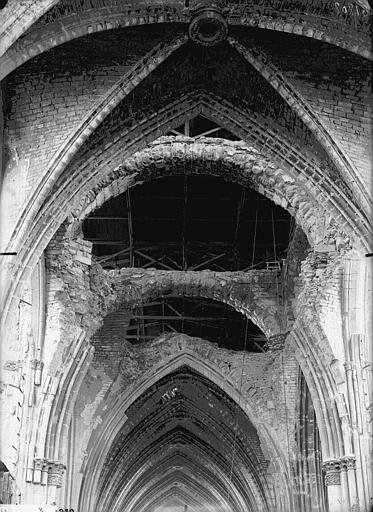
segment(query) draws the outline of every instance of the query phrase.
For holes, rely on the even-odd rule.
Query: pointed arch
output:
[[[289,337],[289,342],[294,344],[297,352],[296,356],[310,392],[315,410],[320,436],[323,460],[338,459],[346,453],[350,453],[351,447],[348,435],[344,435],[342,424],[346,419],[348,413],[338,399],[339,395],[335,379],[332,373],[330,365],[333,360],[333,355],[327,341],[320,328],[313,322],[312,335],[308,326],[309,319],[306,314],[305,318],[298,318]]]
[[[29,59],[58,45],[82,36],[116,28],[148,25],[158,23],[179,23],[182,28],[190,21],[192,12],[186,10],[182,2],[173,2],[169,5],[161,4],[138,7],[120,3],[110,6],[90,5],[86,11],[82,10],[84,5],[77,5],[74,14],[53,9],[58,0],[44,0],[45,4],[37,9],[29,7],[30,15],[26,10],[16,19],[9,18],[6,23],[11,23],[12,31],[7,31],[3,36],[3,50],[0,60],[0,80]],[[324,23],[327,19],[326,13],[306,13],[307,3],[299,12],[293,11],[291,18],[287,16],[288,8],[284,11],[268,6],[267,14],[252,10],[249,6],[232,6],[227,20],[231,26],[245,26],[298,35],[335,45],[368,59],[372,59],[372,54],[368,39],[369,29],[369,6],[367,5],[353,11],[357,34],[350,34],[350,26],[343,16],[338,16],[342,11],[329,14],[329,26],[321,28],[320,14]],[[18,27],[19,19],[26,19],[26,23]],[[44,17],[45,23],[38,23],[38,19],[42,22]],[[30,5],[35,0],[29,0]],[[28,29],[28,34],[23,33]],[[42,26],[43,30],[38,33]]]
[[[97,436],[93,436],[88,446],[89,454],[83,468],[96,467],[96,472],[85,472],[82,485],[79,502],[79,510],[87,512],[93,509],[95,505],[95,493],[99,475],[109,448],[120,430],[126,417],[125,412],[145,391],[162,379],[179,368],[186,366],[203,376],[220,388],[240,407],[245,403],[245,409],[243,410],[258,433],[261,443],[265,443],[267,452],[273,454],[274,458],[278,459],[279,453],[265,425],[258,423],[257,419],[251,410],[250,405],[241,395],[239,390],[229,380],[225,379],[218,367],[210,362],[204,361],[186,347],[180,346],[180,353],[155,367],[145,375],[140,377],[137,382],[119,396],[115,404],[107,404],[110,414],[104,420],[100,426]],[[287,504],[291,502],[290,494],[287,496]]]
[[[18,230],[7,250],[18,252],[13,268],[9,272],[10,277],[3,291],[3,305],[2,323],[6,321],[8,312],[21,281],[31,272],[54,233],[69,214],[83,210],[89,203],[94,201],[97,191],[114,182],[118,175],[129,185],[134,182],[137,175],[136,162],[136,152],[178,126],[186,118],[193,117],[198,113],[220,119],[220,124],[243,140],[247,140],[256,147],[255,156],[262,154],[263,168],[257,168],[252,162],[251,167],[255,182],[259,181],[259,173],[263,172],[266,177],[265,183],[258,185],[259,192],[267,193],[274,188],[270,183],[275,179],[294,199],[273,193],[269,196],[289,210],[291,214],[304,215],[304,224],[314,225],[315,219],[327,217],[334,226],[334,231],[342,233],[342,238],[352,239],[361,247],[360,251],[369,250],[371,226],[359,209],[344,194],[332,179],[299,150],[293,148],[291,142],[285,140],[278,134],[262,127],[260,116],[248,116],[221,98],[193,93],[183,97],[155,115],[133,126],[111,144],[104,148],[98,147],[93,155],[84,157],[83,161],[65,173],[52,197],[46,200],[38,211],[29,208],[30,216],[27,222],[25,216],[22,223],[22,230]],[[235,149],[226,144],[218,149],[222,163],[229,159],[241,173],[245,171],[244,143],[237,143]],[[208,140],[200,142],[196,153],[202,155],[205,149],[211,153],[212,147]],[[131,161],[126,170],[126,176],[120,176],[126,160]],[[167,148],[166,139],[160,139],[158,146]],[[321,217],[314,212],[323,211]],[[184,144],[190,145],[194,142],[190,140]],[[304,225],[310,237],[309,229]]]
[[[24,233],[30,219],[38,210],[46,199],[63,171],[89,137],[102,122],[129,93],[161,63],[183,44],[187,41],[187,35],[180,35],[168,44],[160,43],[132,66],[107,92],[85,117],[80,124],[62,145],[57,154],[52,157],[47,170],[29,200],[13,232],[12,238],[20,236]]]
[[[354,194],[363,199],[365,212],[369,217],[372,207],[372,199],[360,177],[357,170],[342,147],[329,133],[319,116],[317,116],[306,100],[302,96],[281,73],[280,71],[259,48],[249,49],[238,40],[233,37],[229,37],[229,43],[262,75],[282,97],[310,129],[332,159],[339,171],[344,177],[351,189],[356,191]]]

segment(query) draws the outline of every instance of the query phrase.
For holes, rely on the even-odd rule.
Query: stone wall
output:
[[[178,0],[145,13],[143,4],[132,17],[131,6],[123,8],[113,22],[110,8],[100,22],[103,1],[60,2],[29,31],[30,24],[55,5],[54,0],[11,2],[3,14],[6,30],[1,36],[1,146],[1,210],[10,222],[1,224],[1,251],[9,239],[19,254],[5,261],[1,284],[7,291],[4,336],[1,347],[1,386],[2,430],[10,433],[1,454],[1,498],[16,503],[57,503],[77,508],[82,490],[82,512],[89,512],[109,447],[126,420],[126,409],[163,375],[182,364],[190,365],[229,395],[253,421],[267,462],[273,510],[287,512],[298,489],[292,489],[292,471],[312,443],[295,441],[301,424],[300,415],[299,367],[307,384],[312,436],[319,429],[330,512],[340,512],[338,507],[365,512],[368,508],[371,464],[366,455],[372,444],[370,384],[372,359],[370,350],[371,320],[367,318],[370,288],[363,282],[371,275],[363,255],[372,242],[369,209],[371,115],[366,10],[331,12],[329,4],[300,2],[290,21],[275,1],[241,12],[241,3],[227,10],[231,38],[214,48],[194,47],[184,31],[196,5],[185,12]],[[91,256],[91,244],[83,239],[80,223],[88,213],[137,182],[183,173],[212,174],[251,186],[287,209],[298,221],[290,248],[286,271],[212,272],[179,272],[133,268],[106,272]],[[148,343],[134,347],[125,338],[133,309],[146,300],[171,295],[211,298],[228,304],[257,324],[269,338],[264,354],[230,352],[202,339],[167,333]],[[170,131],[199,114],[217,120],[241,141],[170,136]],[[325,23],[322,30],[316,29],[321,16]],[[267,17],[273,13],[279,16],[276,22]]]
[[[166,30],[155,27],[140,30],[112,31],[85,37],[54,49],[33,59],[12,73],[2,84],[4,97],[6,166],[4,187],[7,192],[5,199],[12,222],[19,216],[21,206],[40,183],[52,157],[67,138],[81,123],[85,115],[107,92],[114,83],[137,61],[163,38],[170,38],[176,31],[171,27]],[[284,53],[283,43],[274,45],[263,40],[264,49],[286,77],[311,105],[315,113],[352,162],[357,167],[363,181],[368,179],[370,158],[369,139],[371,123],[367,84],[369,69],[364,60],[351,55],[343,59],[343,68],[335,63],[341,62],[341,51],[327,44],[322,47],[324,68],[320,69],[318,58],[319,47],[311,41],[298,50],[289,42]],[[303,152],[310,143],[320,151],[305,127],[285,112],[288,107],[281,104],[280,98],[275,93],[271,103],[273,109],[278,111],[277,102],[281,107],[281,114],[269,120],[269,125],[273,128],[288,116],[287,124],[276,130],[284,132],[293,124],[299,140],[299,132],[305,131]],[[340,78],[347,66],[349,70],[349,81]],[[307,69],[302,69],[305,60],[302,52],[307,51]],[[264,91],[267,84],[263,81],[261,87]],[[276,48],[283,49],[280,57]],[[168,96],[164,90],[161,97]],[[244,90],[239,93],[243,98]]]
[[[14,222],[19,215],[21,206],[40,182],[50,160],[69,135],[76,129],[93,106],[124,73],[148,51],[159,42],[165,31],[153,30],[152,37],[146,39],[135,33],[117,32],[102,34],[93,46],[90,37],[72,43],[67,52],[61,47],[54,56],[52,65],[49,53],[34,59],[8,77],[2,84],[4,99],[4,113],[6,121],[4,141],[5,149],[5,158],[4,187],[7,192],[1,200],[8,212],[8,220]],[[8,231],[12,224],[8,224]]]

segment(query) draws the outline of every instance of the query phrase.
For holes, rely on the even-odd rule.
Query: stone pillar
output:
[[[44,505],[56,505],[57,489],[61,487],[63,473],[66,468],[65,465],[58,461],[51,461],[42,457],[33,459],[33,468],[28,471],[30,485],[27,496],[27,502]]]
[[[348,478],[346,465],[341,461],[341,469],[340,473],[341,479],[341,493],[343,506],[342,511],[345,512],[350,512],[350,509],[349,502],[350,504],[349,493]]]
[[[45,485],[47,483],[46,478],[46,472],[45,468],[46,464],[46,459],[42,458],[36,458],[35,460],[34,458],[33,478],[32,483]]]
[[[343,509],[342,500],[341,485],[340,464],[340,460],[330,460],[323,463],[323,468],[325,476],[325,483],[327,490],[328,508],[328,512],[341,512]]]
[[[30,361],[30,363],[31,367],[34,372],[34,384],[40,387],[41,381],[42,370],[44,365],[42,361],[35,359],[34,359]]]
[[[31,471],[32,475],[32,482],[31,486],[28,491],[27,496],[27,502],[36,504],[37,503],[46,504],[45,496],[46,496],[47,475],[48,469],[48,460],[42,457],[38,457],[33,459],[33,467]]]
[[[347,479],[349,494],[349,498],[350,508],[351,512],[360,512],[359,500],[358,496],[356,476],[356,460],[354,456],[344,456],[341,460],[341,466],[347,473]]]
[[[51,461],[48,465],[48,479],[47,481],[48,487],[47,504],[51,505],[55,504],[57,500],[57,491],[62,485],[62,479],[64,471],[67,467],[59,461]]]

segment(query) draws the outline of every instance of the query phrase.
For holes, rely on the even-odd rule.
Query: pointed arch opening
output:
[[[203,438],[193,437],[199,449],[204,449],[211,435],[214,448],[211,452],[212,459],[203,457],[197,464],[207,465],[214,476],[211,489],[216,492],[214,485],[230,505],[223,510],[243,511],[252,510],[289,510],[291,499],[286,464],[282,452],[273,440],[270,433],[253,412],[250,405],[241,395],[239,387],[223,377],[222,370],[210,361],[202,360],[185,339],[176,344],[176,352],[150,371],[139,376],[138,382],[126,389],[125,393],[117,398],[117,404],[107,405],[108,414],[92,437],[88,447],[89,455],[82,468],[84,475],[80,497],[79,510],[106,510],[109,502],[113,510],[120,510],[124,500],[128,499],[126,510],[144,510],[142,486],[137,487],[144,473],[150,486],[158,480],[152,506],[157,504],[155,495],[162,494],[162,484],[167,488],[175,472],[162,483],[162,476],[166,471],[157,471],[160,461],[164,459],[169,465],[168,454],[173,451],[173,442],[176,425],[177,446],[180,438],[187,439],[185,457],[194,455],[188,451],[194,434],[200,432]],[[140,450],[144,457],[143,463],[126,478],[121,474],[122,462],[128,454],[122,440],[131,449]],[[185,396],[178,383],[183,381],[184,369],[196,382],[196,389]],[[152,441],[150,431],[159,441],[155,445],[146,447],[141,439]],[[175,470],[179,471],[177,480],[183,478],[179,455]],[[153,454],[157,459],[154,464],[147,464],[146,456]],[[173,402],[180,408],[181,416],[169,409]],[[131,421],[131,406],[135,410],[136,422]],[[128,434],[135,434],[136,442],[129,442]],[[141,458],[136,451],[132,459],[140,463]],[[234,445],[233,472],[232,476],[232,449]],[[163,428],[170,433],[162,437]],[[96,508],[96,500],[100,500],[100,508]],[[185,471],[192,467],[186,462]],[[238,481],[234,473],[239,472]],[[206,401],[202,406],[199,400]],[[189,427],[195,421],[196,425]]]
[[[166,503],[170,496],[178,497],[180,488],[185,490],[184,498],[194,495],[202,509],[227,510],[234,512],[261,510],[268,510],[268,488],[265,475],[268,463],[261,449],[258,434],[242,409],[220,388],[205,376],[185,363],[150,385],[126,410],[127,419],[116,436],[105,459],[98,484],[96,510],[125,510],[137,511],[151,509],[154,502],[160,504],[161,496]]]

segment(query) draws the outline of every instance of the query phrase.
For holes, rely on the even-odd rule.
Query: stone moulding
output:
[[[78,37],[101,31],[130,26],[159,23],[173,23],[188,24],[192,18],[194,10],[185,8],[184,2],[178,1],[152,5],[142,4],[132,7],[117,0],[115,5],[103,7],[101,2],[90,0],[89,3],[82,2],[76,3],[74,8],[64,9],[60,6],[51,9],[45,14],[45,10],[41,10],[18,30],[8,31],[3,36],[2,46],[4,54],[0,57],[0,79],[31,58],[58,45]],[[369,41],[370,13],[365,9],[352,2],[348,4],[321,2],[316,6],[307,0],[303,0],[304,6],[297,11],[291,1],[287,7],[276,0],[269,3],[233,3],[223,10],[229,24],[233,26],[246,26],[297,34],[334,44],[369,59],[373,59]],[[55,4],[57,0],[49,0],[47,10]],[[21,38],[19,37],[27,28],[28,32]],[[17,20],[13,21],[14,28]]]
[[[214,46],[221,43],[226,39],[228,32],[228,27],[226,19],[220,11],[216,9],[207,8],[203,8],[196,11],[189,25],[189,37],[195,42],[204,46]]]
[[[102,121],[124,97],[127,93],[137,85],[170,54],[187,40],[186,36],[181,36],[163,48],[157,48],[153,50],[146,56],[110,90],[104,99],[86,118],[77,130],[53,159],[46,174],[28,203],[14,232],[8,249],[12,251],[14,246],[22,240],[24,246],[26,231],[34,233],[30,226],[35,218],[37,212],[40,213],[43,202],[47,197],[56,181],[83,143]],[[328,179],[328,183],[333,188],[338,188],[333,196],[329,193],[328,202],[334,206],[342,199],[343,192]],[[41,240],[53,232],[54,227],[50,220],[45,220],[41,222],[44,226],[44,234],[38,233]],[[360,222],[359,230],[367,231],[366,220],[361,218],[361,211],[350,218],[360,218],[353,224]],[[338,212],[337,217],[342,217],[343,224],[350,222],[344,207],[337,206]],[[306,170],[306,175],[316,176],[320,173],[315,165]],[[316,179],[324,183],[323,187],[327,186],[325,174]],[[65,210],[65,206],[60,205],[58,209],[61,215]],[[19,266],[28,266],[30,262],[20,261]],[[158,134],[162,129],[159,124],[154,128]],[[346,199],[347,203],[356,210],[355,206],[350,200]],[[300,154],[295,156],[295,161],[303,158]],[[22,248],[14,247],[20,254],[22,253]],[[290,167],[293,167],[294,158],[291,158]],[[150,137],[148,135],[144,138],[148,141]],[[361,239],[367,238],[363,233]],[[355,225],[351,230],[356,232]],[[28,253],[34,252],[27,248]],[[156,119],[150,119],[153,124]],[[53,215],[54,220],[59,218]],[[15,284],[17,279],[13,280]]]
[[[163,363],[157,370],[143,376],[140,383],[133,387],[122,397],[120,407],[111,407],[112,414],[105,419],[92,442],[92,450],[89,450],[89,456],[85,462],[83,470],[92,465],[98,469],[103,466],[108,448],[114,440],[122,425],[123,412],[149,387],[169,373],[182,366],[186,365],[205,376],[219,386],[224,382],[224,390],[237,404],[244,403],[244,397],[240,398],[239,393],[221,374],[221,370],[215,365],[203,361],[191,351],[187,350],[182,345],[179,347],[180,353],[170,357],[167,366]],[[88,473],[80,497],[80,507],[83,512],[87,512],[93,508],[93,501],[98,482],[99,471]],[[268,431],[264,425],[257,425],[256,418],[250,412],[249,406],[244,410],[256,429],[257,428],[260,439],[265,444],[267,453],[274,453],[276,460],[280,455],[276,450],[275,445]],[[282,455],[283,463],[286,467],[286,458]]]
[[[251,271],[244,273],[223,273],[207,271],[172,271],[132,269],[123,269],[119,271],[104,271],[106,276],[106,282],[103,286],[111,288],[116,296],[110,308],[114,311],[120,307],[132,308],[143,303],[169,294],[181,296],[210,298],[229,305],[259,326],[269,339],[269,347],[283,348],[286,335],[282,331],[280,310],[281,306],[276,295],[276,272],[264,270]]]
[[[62,170],[73,157],[85,141],[120,102],[147,76],[162,62],[172,53],[187,41],[187,37],[183,35],[178,37],[168,44],[161,42],[136,63],[107,93],[104,99],[99,102],[88,114],[78,127],[62,146],[58,152],[52,159],[49,165],[48,170],[34,192],[29,203],[29,207],[25,209],[19,222],[15,230],[14,237],[18,231],[22,233],[22,227],[27,220],[27,218],[40,208],[43,202],[50,192],[54,182]]]
[[[331,460],[327,460],[323,462],[322,466],[325,476],[325,483],[328,487],[328,485],[341,485],[341,472],[348,470],[356,470],[356,459],[354,455],[347,455],[337,459]]]
[[[372,209],[372,199],[365,186],[362,182],[355,167],[346,154],[329,133],[325,126],[306,101],[285,78],[277,67],[258,49],[249,49],[239,41],[232,37],[228,37],[229,43],[263,76],[291,107],[309,128],[331,157],[337,168],[344,178],[347,183],[356,183],[356,187],[354,187],[361,196],[365,203],[363,207],[366,217],[369,217]]]
[[[338,460],[331,460],[323,462],[323,468],[325,475],[325,483],[327,486],[332,485],[340,485],[341,481],[340,476],[340,461]]]

